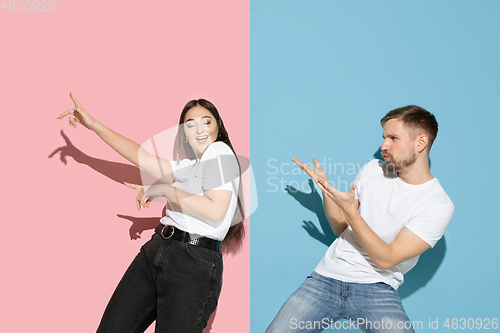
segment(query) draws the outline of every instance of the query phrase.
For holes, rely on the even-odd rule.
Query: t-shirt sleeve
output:
[[[370,172],[369,168],[373,168],[373,161],[371,161],[363,166],[357,174],[353,182],[353,185],[357,185],[357,186],[355,190],[355,199],[359,199],[359,193],[362,191],[363,187],[363,175],[368,172]]]
[[[239,166],[236,157],[230,148],[223,143],[214,143],[208,147],[204,154],[202,164],[203,162],[202,187],[205,190],[229,190],[237,195],[237,191],[239,184],[239,179],[240,175]]]
[[[169,160],[172,170],[174,181],[176,178],[176,176],[179,170],[183,169],[188,167],[194,163],[192,160],[186,159],[182,159],[184,160],[176,161],[171,161]]]
[[[420,213],[409,221],[405,226],[432,247],[436,244],[443,235],[447,228],[452,218],[454,211],[454,205],[450,203],[445,204],[435,205]]]

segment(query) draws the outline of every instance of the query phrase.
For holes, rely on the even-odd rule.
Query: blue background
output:
[[[321,212],[321,196],[311,191],[307,176],[294,167],[289,158],[296,156],[306,163],[317,157],[330,172],[330,179],[343,190],[349,186],[359,168],[375,156],[382,142],[379,119],[394,108],[415,103],[434,113],[440,125],[438,137],[431,151],[431,172],[439,180],[456,206],[455,215],[444,237],[435,248],[426,252],[417,266],[405,276],[406,281],[399,291],[411,321],[422,321],[424,328],[416,332],[436,332],[429,328],[429,321],[438,320],[439,331],[446,330],[445,320],[455,318],[499,318],[498,234],[500,230],[497,214],[499,180],[497,174],[499,159],[498,139],[500,115],[500,1],[341,1],[251,0],[251,160],[256,179],[258,207],[251,220],[251,332],[264,332],[283,303],[313,270],[324,254],[333,237]],[[287,184],[293,186],[298,192],[286,191]]]

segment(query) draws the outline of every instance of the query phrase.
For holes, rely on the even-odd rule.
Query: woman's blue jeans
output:
[[[320,332],[328,328],[339,329],[346,329],[359,327],[363,332],[415,332],[403,307],[398,294],[392,287],[384,283],[361,284],[357,283],[348,283],[326,277],[317,273],[313,272],[299,288],[289,297],[265,333],[308,332]],[[348,319],[349,321],[339,322],[343,319]]]
[[[154,234],[151,239],[141,249],[125,273],[110,300],[97,331],[99,333],[134,333],[143,332],[156,320],[155,333],[182,332],[201,332],[206,325],[211,313],[215,310],[222,285],[222,253],[170,239],[165,240],[161,236]]]

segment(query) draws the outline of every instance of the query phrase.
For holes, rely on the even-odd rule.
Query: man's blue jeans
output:
[[[202,332],[211,314],[215,310],[222,286],[222,253],[170,239],[164,240],[159,234],[154,234],[151,239],[142,248],[125,273],[109,302],[97,331],[99,333],[136,333],[143,332],[156,319],[155,333],[182,332]]]
[[[358,327],[365,332],[414,332],[412,325],[403,307],[398,294],[392,287],[384,283],[361,284],[357,283],[348,283],[323,276],[314,271],[299,288],[290,296],[266,331],[266,333],[309,332],[319,332],[329,328],[353,328]],[[348,319],[352,322],[337,322],[343,319]]]

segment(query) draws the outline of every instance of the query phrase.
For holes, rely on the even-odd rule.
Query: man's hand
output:
[[[349,192],[342,192],[336,189],[329,184],[322,185],[320,182],[319,186],[323,193],[327,195],[331,199],[335,202],[344,213],[344,214],[349,211],[357,211],[358,207],[359,207],[359,203],[357,199],[355,199],[355,191],[356,185],[351,185]]]
[[[320,163],[319,162],[315,157],[313,160],[314,165],[315,164],[316,168],[314,168],[302,162],[298,159],[294,157],[292,159],[293,163],[294,162],[304,171],[317,183],[319,184],[318,181],[320,181],[325,184],[328,184],[328,177],[327,175],[321,167]]]
[[[329,183],[327,175],[321,167],[318,160],[314,157],[313,162],[315,164],[316,168],[310,166],[305,164],[296,158],[295,157],[291,159],[303,170],[316,182],[323,193],[335,202],[344,213],[346,212],[346,209],[352,209],[357,210],[359,205],[358,200],[355,199],[355,191],[356,185],[352,185],[349,192],[342,192],[336,189],[332,186]]]

